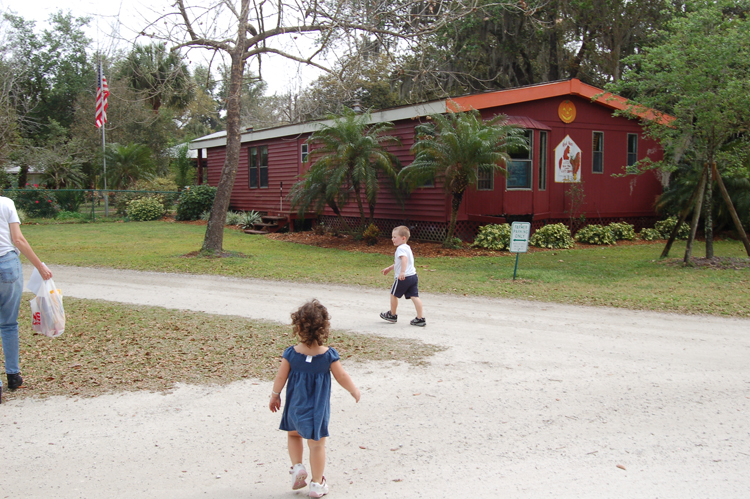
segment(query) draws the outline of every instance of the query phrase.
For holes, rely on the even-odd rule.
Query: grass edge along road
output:
[[[28,302],[32,293],[24,293],[19,320],[20,352],[24,385],[15,391],[3,391],[3,398],[8,400],[32,397],[42,398],[52,396],[94,396],[114,392],[144,390],[163,392],[172,389],[177,382],[198,385],[225,385],[243,379],[272,380],[276,373],[284,348],[296,343],[290,325],[238,317],[83,299],[65,298],[66,330],[61,336],[52,339],[34,333],[31,328]],[[345,361],[394,361],[420,365],[428,357],[445,348],[418,340],[389,338],[332,330],[327,344],[335,347]]]
[[[750,268],[726,269],[685,267],[676,263],[684,253],[685,243],[680,241],[673,246],[670,260],[659,259],[664,243],[594,247],[540,251],[520,255],[517,281],[512,280],[515,256],[503,251],[496,256],[416,258],[422,292],[521,299],[680,313],[750,317]],[[391,262],[393,256],[335,250],[277,241],[261,236],[251,236],[229,228],[225,232],[224,247],[226,251],[241,253],[246,257],[220,258],[192,258],[184,256],[201,248],[206,226],[158,221],[102,224],[24,225],[24,233],[43,260],[50,264],[229,276],[247,278],[357,285],[386,289],[391,283],[391,276],[383,277],[378,271]],[[715,242],[715,255],[748,260],[740,241],[723,240]],[[703,256],[704,244],[696,243],[693,256]]]

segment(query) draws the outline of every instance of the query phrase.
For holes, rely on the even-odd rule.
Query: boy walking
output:
[[[423,327],[427,324],[423,314],[423,308],[421,300],[418,295],[418,279],[414,263],[414,257],[411,249],[407,243],[410,236],[410,230],[405,226],[400,226],[393,229],[392,234],[392,242],[397,248],[395,252],[394,264],[381,270],[384,276],[393,269],[395,280],[391,289],[390,302],[390,310],[379,314],[381,318],[392,323],[397,322],[397,313],[398,299],[403,296],[412,300],[416,309],[417,317],[410,322],[411,325]]]

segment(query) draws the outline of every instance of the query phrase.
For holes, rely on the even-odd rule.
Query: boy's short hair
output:
[[[408,227],[403,225],[401,226],[395,227],[392,232],[397,234],[397,235],[402,237],[406,237],[407,241],[410,237],[410,232]]]

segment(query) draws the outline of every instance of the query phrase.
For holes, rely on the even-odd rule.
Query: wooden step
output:
[[[256,227],[278,227],[279,224],[275,222],[271,223],[266,223],[260,222],[262,223],[257,223],[253,224],[255,228]]]
[[[267,220],[280,221],[284,220],[288,220],[288,217],[286,216],[273,216],[267,215],[261,217],[264,221]]]
[[[269,231],[263,230],[245,229],[243,232],[247,234],[262,235],[269,234]]]

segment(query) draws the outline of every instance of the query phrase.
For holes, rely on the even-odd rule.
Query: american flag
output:
[[[95,121],[97,128],[101,128],[107,121],[107,112],[109,91],[106,78],[104,76],[101,63],[100,62],[98,70],[98,76],[96,98],[96,108]]]

